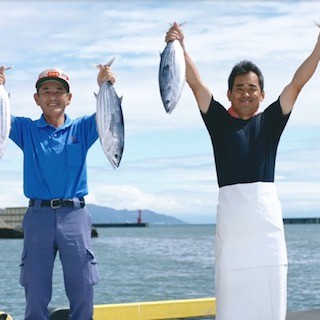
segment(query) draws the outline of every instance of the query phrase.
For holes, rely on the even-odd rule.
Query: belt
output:
[[[56,199],[46,200],[38,200],[41,201],[41,207],[50,207],[53,209],[57,209],[61,207],[68,207],[73,208],[74,206],[74,201],[71,199],[64,199],[54,198]],[[85,206],[85,202],[84,198],[79,198],[80,203],[80,207],[83,208]],[[29,206],[34,206],[36,199],[30,199],[29,202]]]

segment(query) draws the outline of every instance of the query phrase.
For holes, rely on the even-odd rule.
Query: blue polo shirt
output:
[[[73,120],[66,116],[65,123],[61,126],[57,128],[47,123],[43,115],[37,120],[32,120],[28,118],[11,116],[11,125],[10,138],[22,149],[24,156],[24,193],[26,197],[30,198],[46,200],[56,198],[65,198],[82,197],[88,194],[87,181],[86,156],[88,150],[97,139],[98,135],[96,127],[95,114],[82,117]]]

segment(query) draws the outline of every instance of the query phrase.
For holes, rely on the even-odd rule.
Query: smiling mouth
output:
[[[253,103],[250,101],[243,101],[242,100],[241,105],[247,106]]]
[[[60,105],[57,103],[48,103],[47,105],[50,107],[56,107]]]

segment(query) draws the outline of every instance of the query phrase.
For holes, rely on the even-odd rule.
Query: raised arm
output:
[[[186,62],[186,80],[192,90],[196,100],[199,108],[203,113],[207,113],[212,97],[212,95],[210,91],[204,84],[202,81],[198,71],[194,63],[189,55],[186,51],[184,43],[184,35],[182,30],[176,22],[175,22],[169,30],[166,35],[165,40],[167,42],[175,40],[178,40],[183,48]]]
[[[316,44],[313,50],[309,56],[300,66],[295,73],[291,82],[285,87],[280,96],[280,102],[283,114],[289,114],[293,108],[295,102],[300,92],[305,84],[307,83],[314,73],[316,69],[320,59],[320,33]]]

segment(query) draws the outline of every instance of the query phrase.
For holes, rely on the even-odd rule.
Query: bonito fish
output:
[[[159,85],[161,97],[166,112],[170,114],[176,106],[180,98],[185,81],[186,77],[186,66],[184,54],[183,50],[178,40],[174,40],[169,42],[168,42],[164,50],[160,55],[159,80]]]
[[[11,124],[10,107],[10,103],[9,96],[4,87],[4,85],[0,85],[0,159],[1,159],[6,149],[7,144],[9,136],[10,128]],[[4,68],[6,69],[4,70],[8,69],[10,68]]]
[[[114,169],[119,166],[122,156],[124,148],[124,122],[121,104],[123,97],[119,98],[113,86],[108,80],[102,83],[98,93],[96,95],[97,103],[96,118],[97,128],[101,145],[104,152]],[[106,65],[111,65],[114,59]]]

